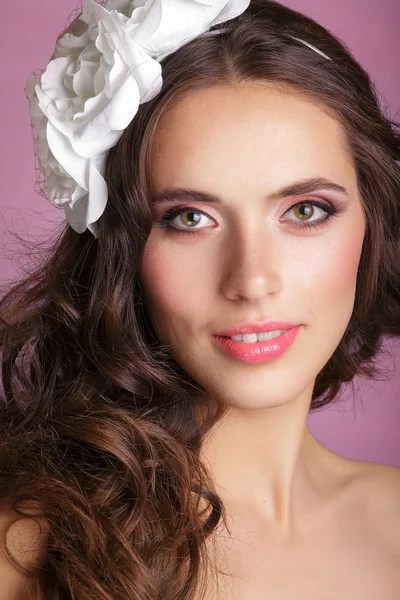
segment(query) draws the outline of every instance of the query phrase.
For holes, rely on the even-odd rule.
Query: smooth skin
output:
[[[316,377],[336,349],[349,323],[354,305],[356,280],[366,225],[353,162],[341,124],[331,113],[304,95],[263,82],[238,86],[216,86],[187,95],[162,115],[152,147],[150,170],[154,225],[145,247],[141,271],[147,308],[156,333],[182,367],[214,397],[222,399],[230,409],[204,440],[202,457],[212,474],[228,512],[231,534],[220,530],[213,539],[218,565],[233,574],[219,579],[220,593],[210,581],[209,599],[272,600],[397,600],[400,596],[400,468],[346,459],[328,450],[313,437],[306,422]],[[243,322],[260,322],[268,319],[293,321],[302,325],[294,344],[280,357],[260,365],[245,364],[224,354],[212,341],[211,334]],[[284,197],[278,191],[298,181],[321,176],[345,188],[346,192],[317,187],[307,194]],[[196,202],[191,197],[159,201],[159,196],[181,188],[212,195],[217,201]],[[339,210],[323,227],[308,229],[300,226],[325,219],[328,213],[308,202],[323,202]],[[167,209],[192,207],[173,218],[168,228],[158,226]],[[300,201],[307,203],[301,209],[292,207]]]
[[[400,470],[389,466],[350,460],[336,455],[312,438],[306,423],[315,377],[332,355],[348,325],[353,308],[357,271],[366,227],[353,164],[339,123],[312,100],[271,85],[217,86],[188,96],[163,115],[152,147],[151,176],[154,196],[182,187],[218,196],[219,203],[167,202],[154,204],[154,226],[146,243],[141,272],[149,312],[155,329],[178,361],[203,387],[230,406],[227,415],[211,430],[202,448],[202,457],[212,474],[227,510],[231,533],[219,529],[208,548],[220,568],[233,574],[208,582],[209,600],[399,600],[400,596]],[[213,345],[210,334],[245,321],[259,321],[282,318],[303,324],[295,342],[279,359],[260,365],[243,364],[228,357]],[[45,530],[40,538],[36,523],[25,519],[14,526],[14,534],[9,538],[11,552],[23,563],[39,562],[44,550]],[[0,600],[32,600],[30,582],[13,567],[4,552],[0,550]],[[304,196],[272,197],[281,187],[312,177],[324,177],[346,188],[348,195],[319,188]],[[169,207],[192,205],[204,215],[183,213],[172,222],[176,228],[204,230],[197,235],[179,234],[158,226],[158,220]],[[294,203],[307,200],[321,201],[340,207],[340,213],[322,228],[301,230],[297,225],[326,218],[325,212],[308,204],[293,210]],[[0,516],[0,536],[16,514],[4,511]]]

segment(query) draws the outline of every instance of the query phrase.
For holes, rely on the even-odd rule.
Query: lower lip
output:
[[[228,355],[242,362],[249,364],[258,364],[267,362],[276,358],[283,354],[292,344],[296,337],[301,325],[289,329],[276,338],[263,342],[247,343],[236,341],[226,337],[215,335],[211,336],[214,342],[220,348]]]

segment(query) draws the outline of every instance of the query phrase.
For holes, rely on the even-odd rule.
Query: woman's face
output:
[[[150,172],[153,197],[168,193],[168,200],[156,200],[153,205],[154,223],[145,247],[141,271],[147,309],[155,331],[180,365],[212,395],[237,408],[261,408],[281,405],[297,398],[307,390],[311,393],[317,375],[332,355],[346,330],[354,305],[356,278],[365,230],[365,221],[357,186],[355,168],[345,146],[343,132],[338,122],[307,98],[269,85],[248,84],[244,87],[217,86],[188,95],[162,116],[152,146]],[[249,322],[261,323],[267,320],[290,321],[301,325],[296,337],[288,349],[276,358],[256,365],[229,356],[214,341],[213,334]],[[284,196],[279,190],[304,180],[322,178],[346,189],[347,193],[321,185],[312,187],[308,193],[293,192]],[[188,194],[177,198],[173,192],[182,189],[209,195],[208,201],[196,200]],[[169,227],[160,227],[159,221],[170,209],[184,209],[170,220]],[[336,215],[330,216],[323,207],[336,209]]]

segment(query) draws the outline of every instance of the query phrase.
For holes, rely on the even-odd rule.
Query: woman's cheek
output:
[[[171,285],[177,275],[174,271],[174,265],[168,257],[168,251],[162,252],[160,247],[156,249],[150,237],[146,244],[143,255],[140,273],[143,289],[146,295],[146,303],[150,307],[161,306],[170,299],[174,289]]]
[[[353,230],[353,235],[339,240],[334,244],[320,250],[318,257],[313,264],[318,266],[313,278],[316,297],[320,302],[324,302],[324,306],[333,310],[338,310],[338,316],[343,310],[350,317],[354,303],[357,275],[362,248],[363,236],[358,235]]]
[[[186,312],[192,315],[198,296],[197,286],[199,286],[202,279],[198,272],[200,267],[199,261],[190,257],[190,253],[183,248],[177,249],[154,239],[154,241],[149,240],[144,252],[141,268],[141,278],[144,291],[146,295],[145,302],[151,315],[167,329],[170,322],[175,318],[186,319]]]

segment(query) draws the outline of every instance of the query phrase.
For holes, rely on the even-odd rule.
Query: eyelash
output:
[[[188,229],[179,229],[169,224],[178,216],[186,212],[193,212],[204,215],[210,218],[206,213],[192,206],[184,206],[186,207],[172,208],[166,211],[157,221],[159,227],[168,229],[173,233],[188,235],[201,235],[202,231],[208,228]],[[303,200],[291,206],[284,214],[291,211],[298,206],[310,204],[326,211],[327,215],[325,218],[310,222],[310,223],[305,222],[294,226],[302,229],[315,230],[328,225],[328,223],[337,216],[340,210],[330,204],[323,203],[318,201],[310,200]]]

